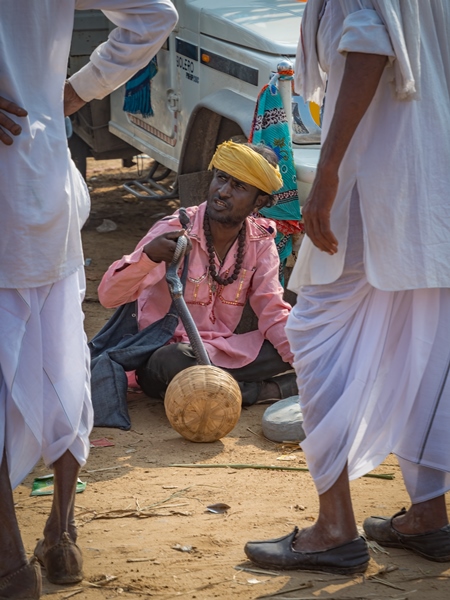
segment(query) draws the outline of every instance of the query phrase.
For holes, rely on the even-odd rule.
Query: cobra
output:
[[[201,365],[212,365],[195,323],[183,297],[183,286],[178,274],[178,270],[185,255],[188,241],[186,236],[181,235],[178,239],[172,262],[166,269],[166,280],[168,284],[170,294],[175,304],[178,313],[184,326],[197,361]],[[185,229],[189,223],[189,218],[184,208],[180,208],[180,221]]]
[[[208,354],[183,296],[183,285],[178,275],[178,271],[187,249],[187,238],[182,234],[178,239],[172,262],[166,269],[166,278],[171,296],[185,329],[198,364],[179,372],[170,383],[166,391],[164,402],[167,418],[174,429],[188,440],[195,442],[212,442],[222,438],[230,432],[239,420],[242,402],[241,391],[235,379],[227,372],[211,364]],[[182,207],[179,214],[181,225],[186,229],[189,224],[189,217]]]

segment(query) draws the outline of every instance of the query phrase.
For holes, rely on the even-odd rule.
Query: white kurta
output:
[[[331,213],[331,227],[339,242],[337,255],[331,256],[315,248],[307,237],[303,243],[288,287],[296,292],[301,285],[331,283],[342,274],[347,244],[350,198],[355,184],[359,191],[364,237],[364,262],[368,281],[378,289],[391,290],[442,287],[450,287],[450,203],[448,199],[450,187],[450,137],[447,132],[450,121],[449,83],[450,78],[450,3],[446,0],[402,1],[417,5],[420,38],[418,42],[420,62],[417,85],[420,96],[417,100],[398,100],[394,93],[394,84],[387,83],[394,77],[396,62],[404,59],[404,39],[390,22],[385,22],[374,8],[377,2],[369,0],[343,0],[328,2],[319,27],[317,44],[321,66],[329,74],[323,126],[323,139],[327,134],[344,69],[346,52],[365,52],[388,55],[393,66],[386,68],[372,103],[357,129],[341,165],[339,190]],[[307,11],[312,9],[324,0],[309,0]]]
[[[22,134],[15,138],[13,146],[0,145],[0,288],[23,288],[40,286],[60,280],[78,269],[83,264],[80,230],[89,213],[89,196],[83,180],[71,161],[66,138],[62,101],[75,9],[108,8],[107,16],[121,27],[112,32],[109,40],[93,53],[91,63],[70,79],[75,90],[85,101],[103,97],[123,83],[147,63],[161,46],[176,22],[176,12],[169,0],[38,0],[2,0],[0,23],[0,95],[26,109],[29,113],[27,118],[12,117],[22,126]]]
[[[450,327],[450,207],[447,198],[450,181],[450,142],[447,132],[450,115],[450,100],[447,86],[450,79],[450,58],[447,35],[450,25],[450,5],[442,0],[419,1],[401,0],[406,23],[394,25],[381,10],[375,10],[384,0],[344,0],[327,2],[317,32],[317,48],[323,70],[329,73],[324,122],[325,136],[331,120],[344,69],[345,51],[374,53],[390,56],[392,67],[385,70],[372,103],[358,128],[341,165],[339,187],[332,213],[331,226],[339,241],[339,253],[333,257],[316,249],[306,238],[289,284],[298,294],[297,303],[291,312],[286,329],[294,356],[306,436],[302,445],[319,494],[329,491],[346,465],[351,479],[370,471],[392,451],[398,455],[409,496],[414,504],[439,496],[450,489],[450,351],[447,333]],[[321,86],[320,71],[311,69],[311,42],[303,51],[310,64],[302,73],[313,78],[302,83],[311,95]],[[410,43],[415,32],[420,33],[420,65]],[[308,9],[322,8],[325,0],[309,0]],[[398,5],[385,2],[383,11]],[[398,99],[407,94],[418,99]],[[395,73],[395,87],[389,82]],[[309,13],[318,17],[320,9]]]
[[[85,285],[83,268],[54,284],[26,289],[0,289],[0,407],[0,451],[6,448],[12,488],[18,485],[41,457],[49,468],[68,449],[82,467],[85,463],[90,449],[89,436],[93,423],[93,413],[90,395],[89,375],[90,355],[83,328],[83,315],[81,307]]]
[[[170,0],[2,0],[0,11],[0,95],[29,111],[26,118],[11,117],[23,127],[11,146],[0,145],[0,458],[6,448],[11,481],[13,488],[22,480],[40,457],[50,466],[68,450],[82,466],[89,454],[89,436],[93,420],[89,383],[89,353],[83,328],[82,300],[84,291],[83,261],[80,230],[88,215],[89,198],[86,186],[70,157],[66,138],[63,109],[63,94],[75,9],[104,9],[110,20],[119,26],[91,57],[92,62],[70,79],[75,90],[85,101],[104,96],[123,83],[147,63],[161,46],[176,22],[177,14]]]
[[[363,238],[357,193],[355,189],[351,210],[349,244],[343,273],[337,281],[327,284],[302,287],[288,320],[286,331],[293,352],[306,438],[301,445],[319,494],[329,490],[347,463],[350,480],[375,469],[392,451],[399,457],[406,486],[411,498],[415,503],[439,496],[450,489],[450,346],[447,339],[450,326],[450,289],[437,288],[390,292],[379,290],[369,284],[364,272],[363,255]]]

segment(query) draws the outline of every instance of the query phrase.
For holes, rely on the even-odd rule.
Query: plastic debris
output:
[[[96,231],[100,233],[105,233],[115,231],[117,228],[117,224],[113,221],[109,219],[104,219],[102,223],[97,228],[96,226]]]
[[[114,442],[106,438],[98,438],[100,439],[91,440],[90,442],[90,446],[91,448],[96,447],[104,447],[115,446]]]
[[[53,495],[54,491],[54,478],[53,474],[35,478],[33,482],[31,491],[30,496],[36,496]],[[86,483],[81,481],[80,479],[77,479],[76,493],[82,493],[86,488]]]
[[[288,454],[286,455],[282,455],[276,458],[278,459],[275,460],[284,461],[293,461],[297,460],[298,456],[297,458],[294,454]]]
[[[177,543],[173,547],[172,545],[172,549],[182,552],[185,552],[189,553],[193,551],[193,546],[187,545],[181,545]]]
[[[231,507],[228,505],[224,503],[215,503],[217,504],[210,505],[206,507],[206,510],[212,513],[217,514],[222,514],[227,512]]]

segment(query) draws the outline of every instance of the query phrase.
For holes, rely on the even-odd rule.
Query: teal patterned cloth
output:
[[[137,72],[125,85],[125,93],[123,110],[132,114],[140,114],[145,118],[153,116],[153,110],[151,104],[151,80],[156,74],[158,70],[156,55],[151,60],[147,66]]]
[[[280,281],[284,284],[284,268],[287,259],[292,252],[292,235],[302,230],[300,223],[301,213],[297,188],[296,174],[291,143],[290,130],[277,84],[280,77],[277,73],[272,79],[270,83],[262,88],[258,98],[255,110],[249,142],[268,146],[276,153],[279,160],[279,168],[285,185],[273,195],[277,202],[276,206],[261,208],[260,215],[275,220],[277,225],[276,243],[280,259]]]

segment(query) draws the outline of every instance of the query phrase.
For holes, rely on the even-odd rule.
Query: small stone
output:
[[[280,400],[267,408],[262,417],[262,430],[265,437],[274,442],[303,441],[306,437],[302,427],[303,423],[303,417],[300,408],[298,395]]]

